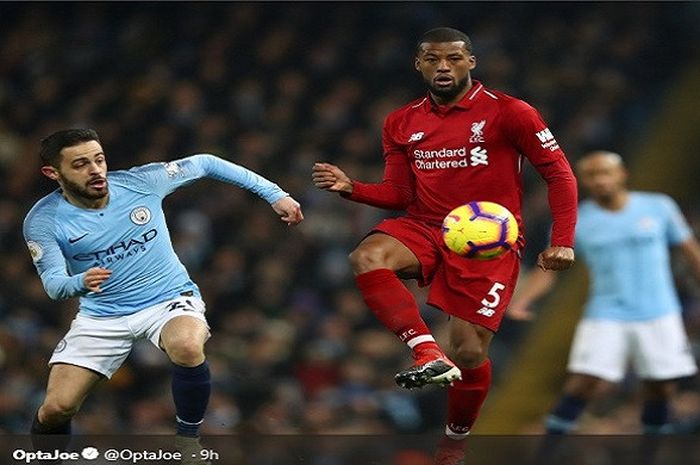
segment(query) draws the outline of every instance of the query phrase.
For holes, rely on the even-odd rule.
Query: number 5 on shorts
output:
[[[495,309],[500,302],[501,298],[499,292],[505,289],[505,285],[499,282],[495,282],[484,299],[482,299],[481,304],[484,306],[475,313],[481,314],[487,317],[492,317],[495,313]]]

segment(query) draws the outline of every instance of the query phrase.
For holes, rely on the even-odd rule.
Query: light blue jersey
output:
[[[590,200],[580,203],[576,237],[577,250],[588,266],[591,283],[590,295],[585,308],[585,317],[630,321],[636,321],[656,318],[681,309],[675,288],[671,269],[669,248],[691,238],[691,231],[675,202],[666,195],[653,193],[631,192],[625,207],[618,211],[606,210]]]
[[[208,154],[201,154],[166,163],[154,163],[108,174],[109,202],[103,209],[90,209],[80,208],[66,201],[59,189],[38,201],[26,216],[24,223],[24,236],[45,289],[52,299],[63,299],[80,295],[80,312],[94,316],[113,316],[130,314],[189,292],[200,298],[199,290],[174,252],[162,207],[162,199],[175,190],[200,178],[207,177],[230,183],[255,193],[271,204],[288,194],[275,184],[245,168]],[[102,293],[88,291],[83,282],[85,271],[92,267],[110,268],[114,273],[101,285]]]

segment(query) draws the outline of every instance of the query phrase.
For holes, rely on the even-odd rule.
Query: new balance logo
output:
[[[481,147],[482,146],[477,146],[470,151],[471,156],[470,160],[471,162],[471,166],[482,165],[488,165],[488,155],[487,150]]]
[[[487,317],[491,317],[495,314],[495,310],[485,307],[483,307],[476,311],[477,314],[481,314]]]
[[[413,133],[410,137],[408,141],[409,143],[412,142],[420,141],[423,137],[424,136],[424,132],[416,132],[418,133]]]
[[[553,135],[549,129],[550,128],[546,128],[536,133],[537,137],[541,143],[542,148],[548,149],[552,151],[559,149],[559,146]]]

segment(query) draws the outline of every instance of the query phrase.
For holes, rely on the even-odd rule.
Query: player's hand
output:
[[[112,275],[112,270],[100,267],[94,267],[87,270],[84,276],[83,282],[86,288],[90,291],[98,293],[102,292],[100,285],[108,279]]]
[[[575,260],[574,252],[573,248],[557,246],[553,246],[548,248],[539,254],[537,262],[538,267],[545,271],[550,270],[557,271],[569,269],[573,264]]]
[[[524,302],[520,301],[513,301],[508,308],[506,314],[508,318],[518,321],[530,321],[534,319],[535,315],[530,309],[528,304]]]
[[[314,163],[312,170],[312,179],[315,186],[319,188],[333,192],[342,192],[351,194],[353,190],[352,180],[339,168],[333,164],[325,163]]]
[[[270,205],[273,209],[281,218],[285,222],[290,226],[298,224],[304,219],[300,204],[290,196],[286,196]]]

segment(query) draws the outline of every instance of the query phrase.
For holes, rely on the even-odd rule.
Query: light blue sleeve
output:
[[[198,179],[205,177],[211,178],[234,185],[253,192],[271,204],[284,197],[289,195],[276,184],[249,169],[210,154],[197,154],[177,160],[163,163],[154,163],[130,169],[128,173],[138,178],[138,182],[149,192],[154,192],[164,197],[180,187],[191,183]]]
[[[84,285],[84,272],[73,276],[68,274],[66,262],[55,234],[54,221],[45,212],[32,210],[27,216],[23,226],[23,233],[33,261],[42,282],[44,288],[51,299],[58,300],[86,294],[88,290]]]
[[[660,197],[660,198],[667,221],[666,222],[666,234],[667,240],[670,245],[677,245],[689,239],[692,235],[692,231],[676,202],[668,196],[664,195]]]

